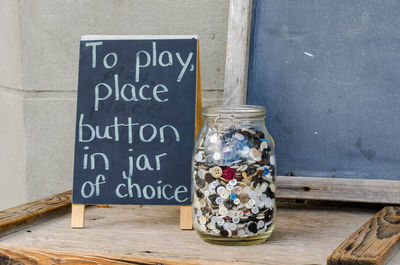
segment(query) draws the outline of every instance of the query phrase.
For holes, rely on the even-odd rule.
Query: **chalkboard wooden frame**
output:
[[[400,204],[400,181],[392,180],[347,179],[329,178],[325,178],[289,176],[277,176],[278,197],[283,198],[346,201],[376,203],[389,203]],[[227,50],[224,91],[224,103],[229,105],[234,104],[246,104],[248,66],[250,45],[251,20],[253,0],[230,0],[230,6],[228,28]]]
[[[202,107],[201,86],[201,79],[200,56],[200,41],[198,35],[193,35],[190,37],[195,37],[197,40],[196,71],[196,78],[195,101],[195,111],[194,138],[196,138],[201,129],[202,125],[201,111]],[[71,210],[71,228],[84,228],[85,220],[85,212],[86,204],[76,204],[72,203]],[[180,230],[188,230],[193,229],[192,214],[192,205],[180,205]],[[143,40],[150,39],[158,39],[161,37],[167,37],[169,36],[157,36],[153,35],[139,36],[140,35],[132,36],[120,36],[116,35],[112,37],[108,36],[108,39],[118,40],[119,39],[125,40],[128,39],[139,39]],[[104,39],[102,35],[95,35],[91,36],[85,36],[93,40],[97,38]],[[108,208],[108,205],[97,205],[97,207],[104,208]],[[172,35],[167,39],[173,39],[177,37]],[[178,36],[181,37],[186,37],[184,36]]]

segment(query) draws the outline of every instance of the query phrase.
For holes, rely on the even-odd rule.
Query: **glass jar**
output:
[[[195,230],[203,240],[210,243],[224,245],[248,245],[261,243],[268,239],[274,228],[274,221],[276,205],[275,200],[275,179],[276,165],[273,140],[265,126],[265,107],[257,106],[243,105],[241,106],[226,106],[206,108],[202,113],[203,121],[203,127],[197,139],[193,156],[193,221]]]

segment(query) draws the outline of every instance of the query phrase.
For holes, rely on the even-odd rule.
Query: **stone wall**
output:
[[[22,203],[67,190],[72,188],[74,136],[79,43],[80,36],[101,34],[126,35],[180,35],[200,35],[200,40],[203,98],[204,106],[222,103],[229,0],[167,0],[87,0],[83,1],[61,0],[1,0],[0,6],[0,121],[2,125],[0,132],[0,210]]]

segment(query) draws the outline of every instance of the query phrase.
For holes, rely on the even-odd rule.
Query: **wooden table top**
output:
[[[86,227],[82,229],[70,229],[70,214],[40,223],[10,234],[0,237],[0,252],[11,252],[10,256],[30,257],[37,260],[45,259],[51,256],[59,256],[66,260],[72,261],[78,256],[87,261],[114,264],[126,264],[134,262],[146,264],[160,263],[165,264],[267,264],[326,264],[327,258],[338,245],[376,213],[377,209],[353,208],[334,208],[298,206],[284,207],[279,208],[277,213],[276,228],[269,240],[263,244],[251,246],[235,247],[217,246],[203,242],[194,230],[179,230],[179,207],[171,206],[110,206],[110,208],[89,207],[86,212]],[[386,264],[395,265],[400,265],[400,252]]]

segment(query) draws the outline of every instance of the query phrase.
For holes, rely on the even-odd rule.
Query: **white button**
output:
[[[227,199],[229,197],[230,193],[230,192],[225,189],[225,190],[222,191],[220,195],[223,199]]]
[[[223,203],[223,199],[221,197],[217,197],[215,200],[216,204],[219,205]]]
[[[240,141],[244,140],[244,136],[243,135],[239,133],[235,133],[235,138]]]
[[[245,231],[243,230],[239,230],[238,232],[238,236],[241,237],[246,237],[247,236]]]
[[[212,143],[216,143],[218,140],[218,138],[216,134],[213,134],[210,138],[210,142]]]
[[[199,219],[199,223],[203,225],[206,224],[207,220],[205,216],[201,216]]]
[[[236,230],[237,229],[237,225],[234,223],[230,223],[229,225],[229,229],[232,230]]]
[[[240,218],[237,216],[232,218],[232,222],[237,224],[238,223],[240,222]]]
[[[196,162],[200,162],[204,161],[203,154],[204,156],[204,152],[203,151],[199,151],[196,155],[195,158]]]
[[[266,192],[268,185],[265,183],[264,182],[261,186],[261,190],[262,192]]]
[[[225,186],[226,190],[231,191],[233,190],[233,186],[235,185],[232,185],[229,183]]]
[[[221,158],[221,154],[219,152],[215,152],[213,155],[213,159],[216,160],[220,160]]]
[[[233,201],[235,205],[239,205],[240,203],[240,199],[237,198]]]
[[[215,188],[219,185],[219,182],[218,181],[214,181],[210,183],[209,186],[211,186]]]
[[[249,153],[250,149],[248,146],[244,146],[242,150],[240,151],[244,154],[245,154]]]
[[[252,199],[255,199],[257,196],[256,192],[252,191],[249,193],[249,197]]]
[[[249,193],[253,191],[252,190],[249,186],[245,186],[247,187],[244,187],[242,192],[249,194]]]
[[[212,230],[216,229],[216,225],[215,222],[211,222],[207,224],[207,227]]]
[[[260,161],[261,159],[261,152],[255,148],[251,148],[249,152],[250,157],[254,160],[256,161]]]
[[[238,171],[243,171],[247,170],[248,167],[247,164],[245,164],[241,165],[238,169]]]
[[[272,199],[271,198],[267,198],[264,203],[266,208],[271,208],[272,206]]]
[[[276,192],[276,188],[275,184],[271,183],[269,186],[271,190],[271,191],[275,193]]]
[[[220,227],[221,226],[225,223],[225,220],[224,219],[219,217],[217,221],[217,223]]]
[[[230,181],[229,180],[229,184],[232,186],[236,186],[237,182],[237,181],[238,180],[234,179]]]
[[[256,205],[255,204],[255,200],[254,199],[250,199],[247,203],[252,206]]]
[[[233,210],[229,210],[228,213],[228,217],[233,218],[235,216],[235,212]]]
[[[228,209],[226,207],[222,207],[220,206],[219,210],[219,214],[223,216],[226,216],[228,212]]]
[[[265,204],[264,201],[258,200],[256,202],[256,206],[259,208],[263,208]]]
[[[275,161],[275,156],[271,156],[270,159],[270,164],[274,166],[275,166],[276,160]]]
[[[239,186],[235,186],[232,190],[232,192],[236,194],[236,195],[240,195],[242,192],[242,188]]]
[[[219,186],[216,190],[216,191],[219,195],[223,190],[226,190],[225,187],[221,186]]]
[[[252,206],[251,211],[253,214],[258,214],[259,212],[259,211],[258,207],[253,207]]]
[[[230,228],[230,223],[226,223],[228,222],[224,223],[223,227],[225,230],[229,230]]]
[[[267,149],[268,147],[268,143],[266,141],[262,141],[260,145],[260,149],[262,152],[263,149]]]

